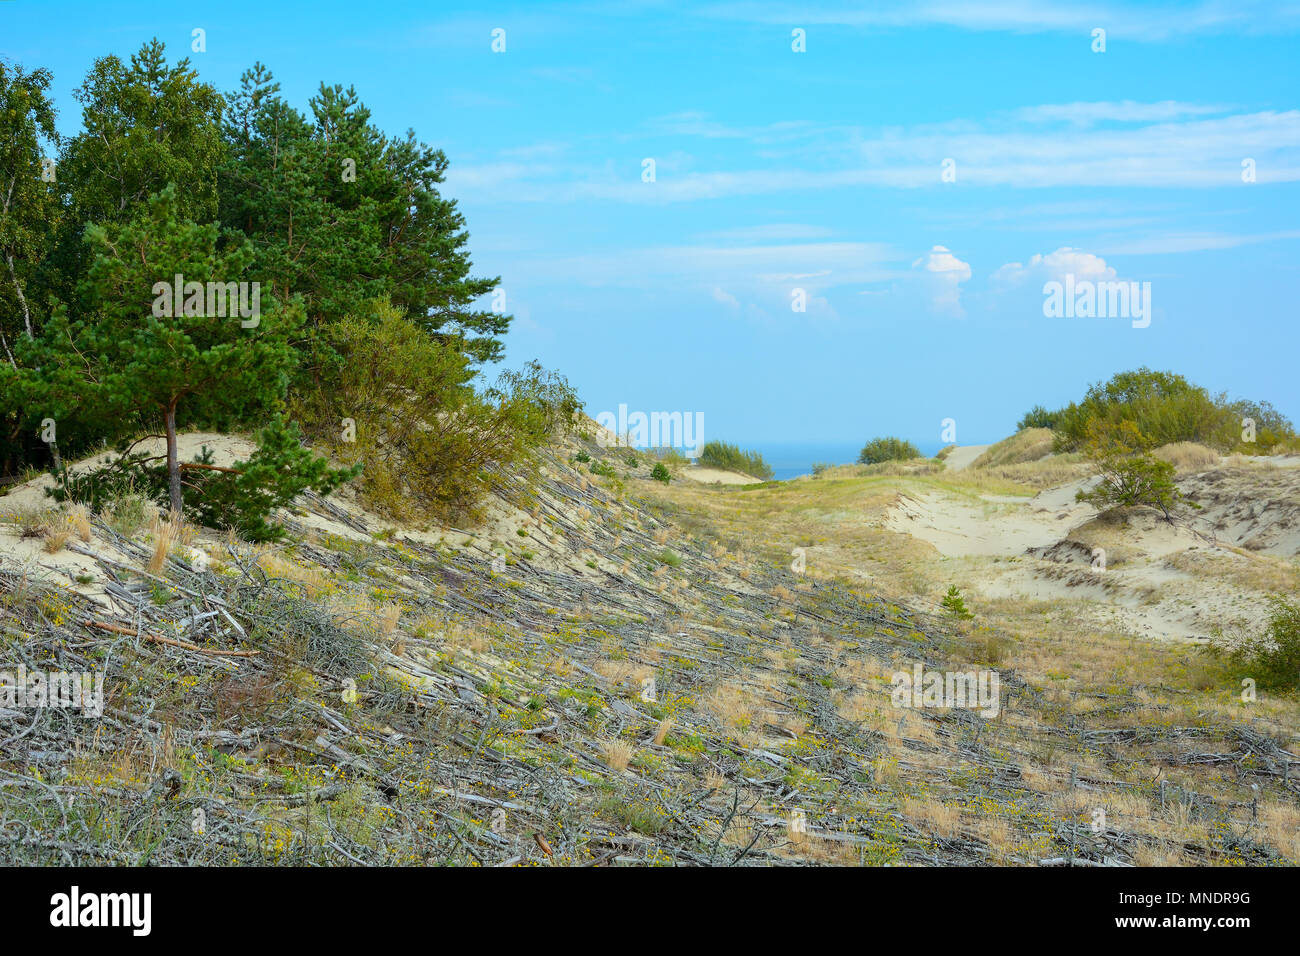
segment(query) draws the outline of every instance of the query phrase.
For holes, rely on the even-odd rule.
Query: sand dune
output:
[[[947,559],[961,559],[969,569],[974,588],[984,597],[1079,603],[1085,612],[1108,625],[1156,639],[1206,639],[1218,628],[1258,626],[1267,594],[1294,573],[1296,555],[1300,555],[1300,472],[1288,462],[1234,460],[1179,480],[1181,490],[1201,506],[1172,525],[1153,512],[1137,508],[1124,515],[1101,516],[1090,504],[1076,502],[1076,493],[1096,479],[1074,481],[1029,497],[944,492],[902,493],[885,517],[884,527],[928,543]]]
[[[946,469],[950,471],[960,471],[968,467],[992,445],[987,444],[981,445],[961,446],[954,448],[944,459]]]

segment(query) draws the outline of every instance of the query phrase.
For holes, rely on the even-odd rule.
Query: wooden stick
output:
[[[140,636],[155,642],[213,656],[246,657],[259,656],[261,652],[254,650],[230,650],[208,649],[186,642],[114,624],[89,619],[82,622],[84,626],[92,627],[111,632],[131,636]]]

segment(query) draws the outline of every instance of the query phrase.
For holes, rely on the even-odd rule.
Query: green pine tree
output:
[[[472,277],[464,220],[455,203],[438,193],[449,162],[443,153],[417,141],[412,134],[390,139],[370,122],[370,113],[353,89],[323,84],[309,103],[309,117],[285,103],[270,72],[260,62],[243,75],[241,89],[230,95],[224,130],[228,158],[221,171],[221,221],[254,239],[259,274],[265,275],[278,295],[301,294],[313,331],[365,310],[366,303],[384,298],[435,337],[454,344],[476,361],[498,360],[510,316],[474,308],[473,301],[491,292],[499,279]],[[329,352],[320,338],[313,345]]]
[[[179,274],[187,284],[230,283],[249,281],[252,252],[245,240],[218,249],[218,226],[197,224],[179,217],[176,189],[170,186],[150,199],[136,217],[123,226],[89,226],[86,233],[92,260],[81,298],[95,310],[72,330],[79,352],[88,362],[87,390],[98,406],[107,409],[136,409],[163,428],[167,443],[170,508],[182,512],[182,468],[177,455],[177,427],[184,413],[237,420],[271,412],[283,398],[296,357],[290,341],[303,320],[299,303],[284,305],[272,296],[261,296],[261,314],[245,320],[238,314],[216,315],[213,302],[199,302],[188,290],[179,316],[170,291],[160,295],[160,283],[169,286]]]

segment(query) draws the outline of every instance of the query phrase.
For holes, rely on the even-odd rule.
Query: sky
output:
[[[1116,372],[1144,365],[1175,371],[1216,392],[1270,402],[1300,422],[1300,3],[1071,3],[1010,0],[802,5],[756,2],[686,4],[490,3],[95,3],[0,0],[0,56],[52,71],[61,132],[77,132],[81,114],[72,94],[97,56],[127,56],[155,36],[224,92],[257,60],[267,65],[300,110],[322,81],[354,86],[385,132],[412,130],[450,158],[446,190],[466,215],[476,275],[497,276],[513,324],[505,343],[509,367],[537,358],[575,384],[589,411],[674,411],[703,416],[704,438],[755,444],[799,441],[852,444],[891,433],[933,449],[953,438],[961,445],[999,440],[1031,405],[1060,406]],[[1051,282],[1120,283],[1139,292],[1128,307],[1045,315]]]

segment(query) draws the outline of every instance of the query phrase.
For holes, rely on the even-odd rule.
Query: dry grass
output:
[[[601,749],[604,760],[611,769],[622,772],[626,770],[629,763],[635,753],[635,747],[626,741],[619,739],[602,742]]]
[[[80,540],[84,543],[90,542],[92,537],[92,528],[90,519],[91,511],[85,504],[75,503],[68,507],[66,515],[68,525]]]
[[[158,574],[164,566],[173,544],[178,541],[183,524],[182,520],[176,516],[165,518],[159,514],[153,521],[150,529],[153,542],[153,548],[148,565],[148,570],[154,574]]]
[[[1259,820],[1265,831],[1268,840],[1285,855],[1293,860],[1300,860],[1300,809],[1294,805],[1270,801],[1260,803]]]
[[[760,712],[760,708],[752,693],[745,688],[728,683],[717,686],[704,702],[707,709],[717,716],[724,726],[743,736],[753,734]]]
[[[921,824],[922,828],[940,837],[951,838],[959,834],[963,822],[961,808],[934,799],[915,797],[908,797],[903,804],[903,812],[910,819]]]
[[[1046,428],[1027,428],[991,446],[972,463],[971,468],[989,468],[998,466],[1013,465],[1039,461],[1051,453],[1053,444],[1053,432]]]
[[[63,549],[72,535],[71,528],[58,526],[48,528],[44,536],[43,549],[46,553],[55,554]]]
[[[257,564],[270,578],[293,581],[302,584],[308,597],[315,597],[334,590],[333,581],[317,567],[301,565],[289,560],[270,550],[264,550],[257,557]]]
[[[1217,466],[1220,462],[1219,454],[1206,446],[1196,443],[1183,441],[1164,445],[1153,452],[1154,457],[1174,465],[1177,474],[1198,473]]]
[[[656,728],[653,738],[653,743],[657,746],[663,746],[674,725],[674,721],[670,718],[661,721]]]

